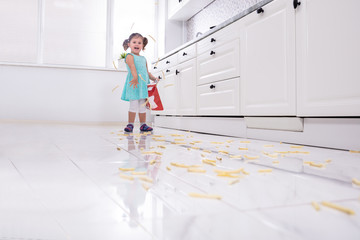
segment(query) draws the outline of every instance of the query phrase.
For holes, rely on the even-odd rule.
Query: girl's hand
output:
[[[134,89],[137,88],[137,87],[139,83],[138,84],[138,79],[137,78],[133,78],[130,82],[130,88],[132,85]]]

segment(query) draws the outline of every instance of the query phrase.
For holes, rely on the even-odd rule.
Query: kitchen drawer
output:
[[[233,41],[211,49],[197,57],[197,85],[209,83],[216,81],[238,77],[240,73],[240,65],[239,67],[240,58],[239,47],[240,49],[239,39]]]
[[[163,69],[164,61],[165,60],[160,60],[162,61],[157,61],[156,63],[152,64],[151,71],[156,72],[154,71],[159,71]]]
[[[240,37],[240,23],[241,22],[237,21],[228,26],[210,35],[197,43],[197,53],[198,55],[203,53],[207,51],[212,48],[220,46],[232,40],[237,39]]]
[[[163,69],[167,69],[178,64],[177,55],[178,54],[174,54],[170,56],[165,58],[166,59],[161,60],[161,66],[159,66]]]
[[[215,82],[208,84],[202,85],[197,87],[197,115],[239,115],[240,111],[239,110],[239,87],[240,77],[231,79]]]
[[[179,51],[177,54],[178,63],[181,63],[193,58],[196,57],[196,44],[193,44]]]

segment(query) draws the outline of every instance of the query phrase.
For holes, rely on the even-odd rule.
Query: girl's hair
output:
[[[132,38],[136,38],[139,37],[143,38],[143,50],[145,50],[145,46],[147,45],[148,41],[149,40],[145,37],[144,37],[139,33],[132,33],[129,37],[129,38],[124,40],[123,45],[123,47],[125,51],[128,49],[128,45],[130,42]]]

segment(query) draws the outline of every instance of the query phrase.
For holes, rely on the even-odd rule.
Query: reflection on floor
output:
[[[360,153],[294,145],[284,143],[235,138],[156,128],[152,135],[136,133],[129,135],[122,134],[123,126],[101,126],[49,125],[14,123],[0,123],[0,239],[74,239],[78,240],[159,239],[173,240],[204,239],[360,239]],[[327,202],[343,207],[343,211],[326,206]]]

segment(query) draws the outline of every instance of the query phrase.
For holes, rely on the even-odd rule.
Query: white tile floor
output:
[[[156,128],[153,135],[141,135],[136,132],[131,136],[122,136],[122,126],[87,126],[26,124],[20,123],[0,123],[0,239],[42,240],[49,239],[103,240],[134,239],[198,240],[225,239],[360,239],[360,188],[352,182],[352,178],[360,179],[360,153],[308,147],[296,148],[290,144],[209,135]],[[314,202],[328,201],[353,210],[355,214],[351,215],[320,205],[319,212],[310,204]],[[134,168],[138,172],[144,172],[153,183],[141,180],[141,175],[132,180],[124,179],[120,175],[135,176],[128,172],[122,172],[118,168]],[[250,174],[235,174],[238,178],[220,177],[215,174],[214,169],[228,170],[242,168]],[[199,164],[207,173],[190,173],[186,168],[174,167],[171,163],[191,165]],[[189,197],[188,193],[219,194],[222,200]],[[201,163],[203,159],[216,160],[216,166]],[[325,165],[320,168],[306,163],[310,161]],[[271,173],[258,173],[259,169],[272,169]],[[244,156],[259,157],[253,161]],[[240,159],[228,156],[243,155]],[[185,145],[172,143],[185,141]],[[228,184],[237,179],[238,183]],[[230,155],[223,153],[218,151],[227,151]]]

